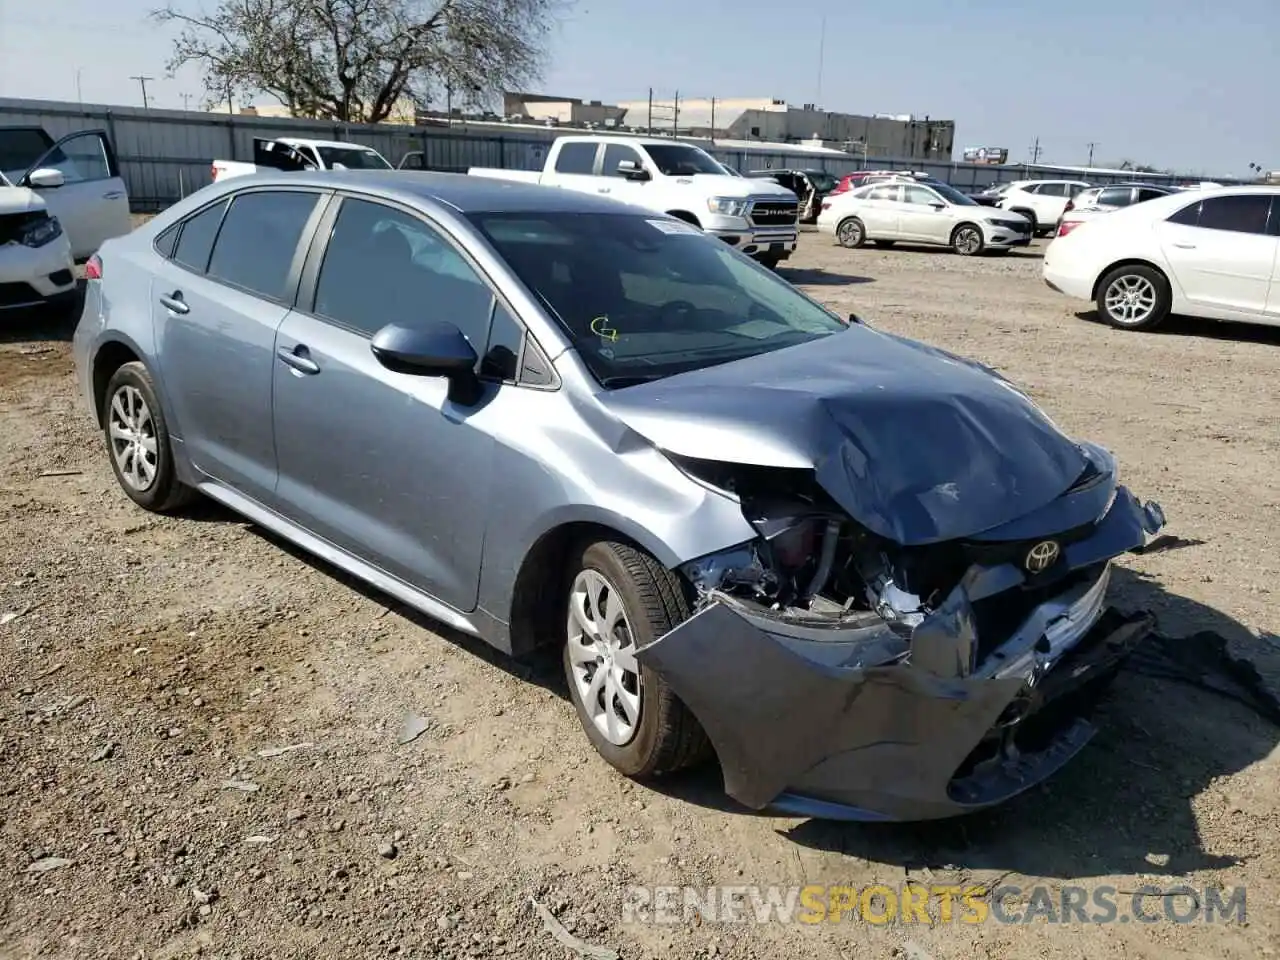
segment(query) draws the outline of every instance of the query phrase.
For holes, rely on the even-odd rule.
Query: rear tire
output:
[[[1165,320],[1169,313],[1171,304],[1171,292],[1168,280],[1159,270],[1144,264],[1131,264],[1118,267],[1106,274],[1098,286],[1096,305],[1100,318],[1109,325],[1123,330],[1150,330]]]
[[[562,658],[569,690],[585,733],[598,753],[618,771],[632,778],[650,778],[691,766],[710,756],[710,745],[700,725],[659,674],[634,662],[634,651],[648,645],[688,618],[691,611],[680,579],[647,554],[628,544],[599,540],[574,551],[564,584],[567,636]],[[608,654],[596,660],[596,637],[613,646]],[[624,698],[632,705],[637,716],[630,718]],[[599,671],[608,671],[601,682],[595,683]]]
[[[113,471],[121,488],[137,505],[156,513],[172,512],[191,502],[197,493],[178,479],[172,445],[164,415],[149,372],[142,362],[132,361],[121,366],[112,374],[104,394],[102,429]]]
[[[772,271],[776,271],[784,258],[776,255],[772,255],[758,258],[757,262]]]
[[[863,247],[866,241],[865,227],[861,220],[855,216],[847,218],[838,224],[836,230],[836,239],[841,246],[852,249]]]

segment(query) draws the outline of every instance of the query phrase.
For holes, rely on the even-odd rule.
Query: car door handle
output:
[[[1172,245],[1179,249],[1195,249],[1197,245],[1190,243],[1176,242]]]
[[[597,190],[598,193],[607,194],[611,192],[611,187],[598,187]]]
[[[120,199],[126,195],[124,191],[115,190],[104,194],[102,198],[107,200]]]
[[[160,296],[159,301],[163,305],[170,311],[177,314],[184,315],[190,313],[190,306],[186,304],[181,291],[175,291],[171,294]]]
[[[320,366],[310,358],[308,349],[300,344],[292,350],[282,347],[277,350],[277,355],[284,363],[300,373],[310,375],[319,374]]]

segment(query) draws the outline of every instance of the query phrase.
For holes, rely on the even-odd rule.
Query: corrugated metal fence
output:
[[[395,125],[357,125],[293,119],[0,98],[0,126],[42,126],[54,139],[84,129],[105,128],[116,148],[135,212],[156,211],[209,183],[212,159],[251,160],[253,139],[289,136],[356,142],[375,148],[395,166],[407,152],[422,151],[430,169],[462,172],[472,165],[532,170],[541,168],[549,144],[561,131],[458,122],[451,126],[410,127]],[[782,148],[774,151],[767,146],[728,149],[702,141],[692,141],[706,148],[720,160],[739,171],[791,167],[823,169],[838,175],[860,168],[921,170],[963,189],[1023,178],[1053,176],[1066,168],[1023,165],[1000,166],[872,158],[864,164],[862,157]],[[1098,184],[1133,178],[1133,173],[1091,174],[1085,179]]]

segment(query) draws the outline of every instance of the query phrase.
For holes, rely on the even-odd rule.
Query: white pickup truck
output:
[[[254,174],[258,169],[287,170],[389,170],[393,167],[373,148],[353,143],[285,137],[273,140],[254,139],[254,163],[226,160],[213,160],[211,168],[212,180],[216,182],[231,177]]]
[[[777,183],[732,176],[713,157],[699,147],[671,140],[592,136],[565,136],[554,140],[541,172],[470,167],[469,175],[527,182],[597,194],[678,217],[716,236],[767,266],[774,267],[793,253],[797,239],[798,197]]]

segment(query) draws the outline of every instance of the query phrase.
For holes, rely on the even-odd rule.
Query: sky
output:
[[[1030,160],[1037,137],[1043,163],[1084,164],[1092,141],[1098,165],[1127,161],[1183,171],[1247,177],[1250,163],[1280,170],[1280,123],[1276,123],[1276,79],[1280,65],[1280,0],[1222,0],[1211,6],[1196,0],[910,0],[906,3],[828,2],[821,0],[575,0],[553,30],[540,92],[613,102],[658,97],[774,97],[848,113],[911,113],[956,121],[956,160],[964,147],[1004,146],[1013,161]],[[0,0],[0,96],[141,105],[139,75],[155,78],[146,84],[153,107],[198,107],[202,87],[194,69],[169,78],[164,70],[173,37],[146,17],[160,0]],[[194,10],[218,0],[177,0]]]

